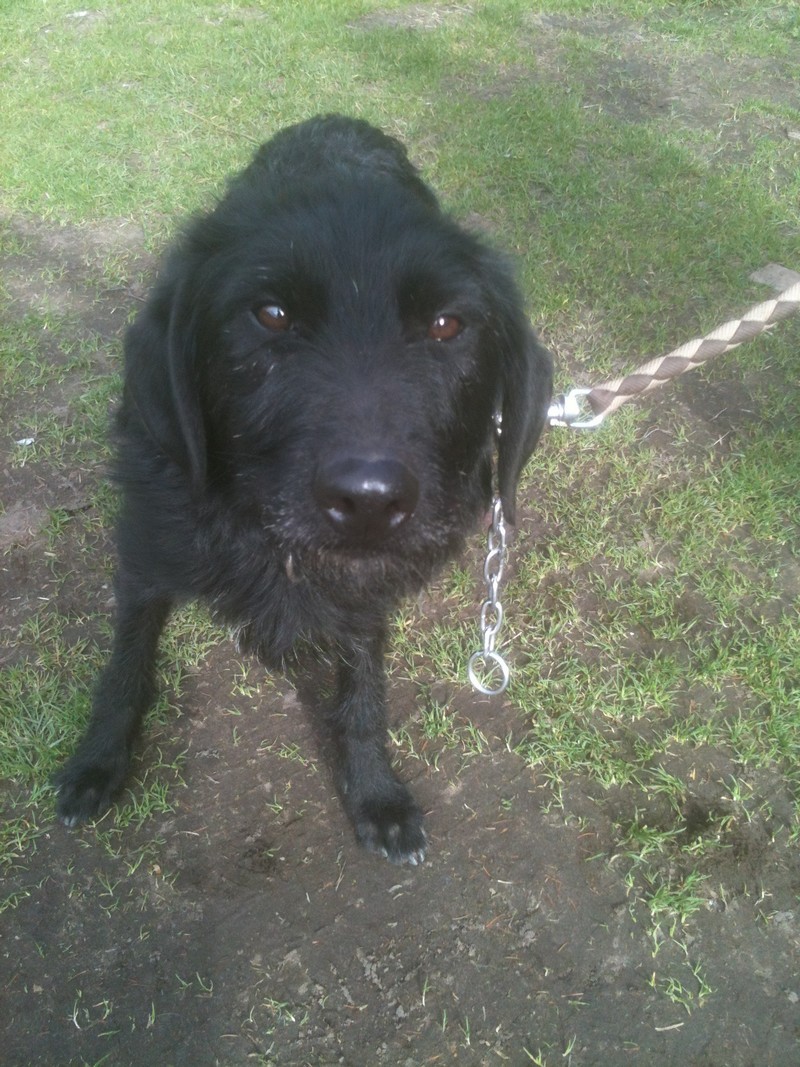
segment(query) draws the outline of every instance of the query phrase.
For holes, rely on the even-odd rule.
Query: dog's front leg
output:
[[[134,584],[130,588],[120,579],[117,591],[117,618],[112,656],[98,679],[94,696],[91,720],[74,754],[57,775],[54,783],[58,791],[57,814],[66,825],[71,826],[100,814],[109,807],[115,795],[121,788],[128,771],[132,745],[153,695],[157,644],[172,603],[168,598],[143,597]]]
[[[343,649],[339,666],[339,685],[337,702],[329,720],[334,743],[335,769],[344,807],[353,825],[359,843],[397,863],[420,864],[425,858],[426,837],[422,824],[422,815],[406,786],[399,781],[391,768],[387,752],[385,680],[382,636],[361,638]]]

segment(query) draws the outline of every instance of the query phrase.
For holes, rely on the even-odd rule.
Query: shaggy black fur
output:
[[[338,788],[359,842],[397,862],[421,862],[427,845],[420,810],[390,768],[385,748],[384,642],[388,618],[401,596],[420,588],[458,548],[489,504],[494,410],[503,412],[497,471],[506,517],[513,522],[515,485],[543,427],[551,386],[551,362],[526,321],[517,289],[503,260],[444,215],[399,143],[361,121],[328,115],[283,131],[262,147],[213,212],[194,221],[171,252],[152,296],[126,337],[124,396],[116,422],[117,457],[114,474],[123,496],[118,530],[117,617],[114,651],[98,682],[89,729],[57,779],[59,816],[69,826],[105,810],[123,783],[140,722],[152,698],[157,641],[173,604],[201,597],[268,666],[280,666],[299,640],[332,647],[338,668],[338,698],[323,715]]]

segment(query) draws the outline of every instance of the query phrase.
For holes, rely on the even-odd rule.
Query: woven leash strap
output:
[[[664,356],[649,361],[632,373],[592,388],[586,393],[585,400],[597,416],[607,416],[631,398],[647,393],[676,377],[750,340],[776,323],[800,310],[800,281],[781,293],[775,298],[752,307],[742,317],[727,322],[704,337],[690,341]]]

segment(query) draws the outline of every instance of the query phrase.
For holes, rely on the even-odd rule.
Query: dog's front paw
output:
[[[406,794],[389,800],[374,800],[362,802],[353,818],[354,829],[358,842],[369,850],[389,859],[392,863],[417,866],[425,860],[427,839],[423,826],[423,817],[410,795]]]
[[[75,755],[56,776],[53,783],[57,791],[57,815],[66,826],[71,827],[102,814],[110,807],[114,798],[123,785],[128,767],[128,757],[116,757],[110,760],[86,760]]]

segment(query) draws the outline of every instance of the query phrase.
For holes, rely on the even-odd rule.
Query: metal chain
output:
[[[473,688],[487,696],[498,695],[505,691],[510,679],[510,671],[507,662],[496,650],[497,638],[503,623],[503,609],[499,597],[500,584],[502,580],[507,556],[507,538],[502,506],[499,496],[495,496],[492,505],[491,520],[487,540],[487,550],[483,571],[487,586],[487,596],[481,607],[480,620],[483,648],[472,654],[468,662],[468,675]]]

